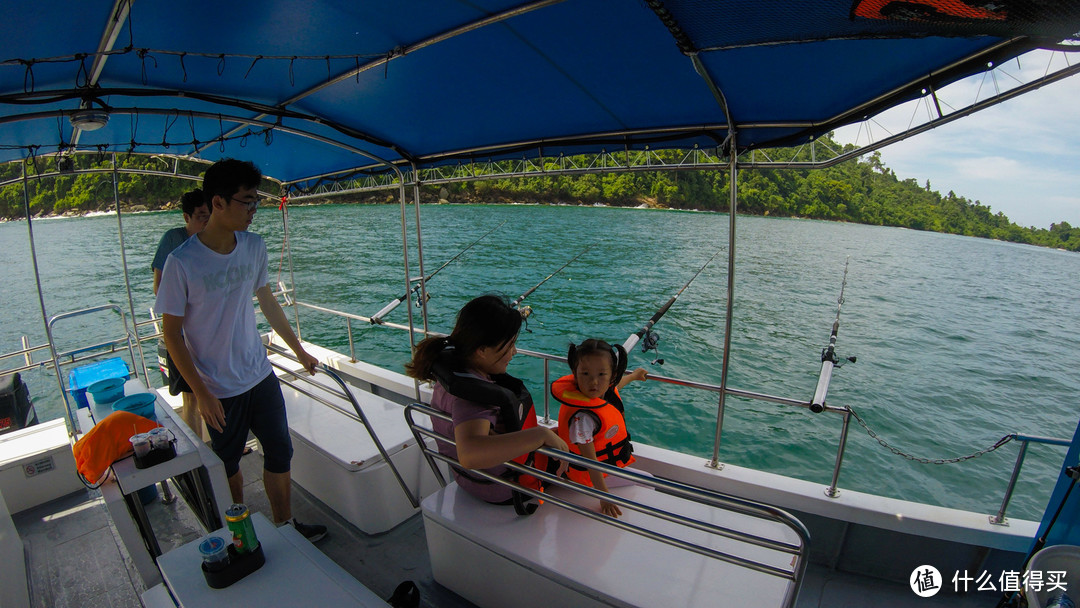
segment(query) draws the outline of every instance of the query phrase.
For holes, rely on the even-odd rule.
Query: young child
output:
[[[579,345],[569,345],[568,363],[572,373],[557,380],[551,385],[551,395],[560,402],[558,434],[568,445],[571,452],[614,466],[625,467],[634,461],[632,444],[623,413],[624,407],[618,391],[631,381],[648,379],[646,369],[639,368],[626,375],[627,353],[620,345],[613,346],[600,339],[587,339]],[[566,477],[607,493],[608,487],[601,472],[571,465]],[[616,518],[622,514],[618,506],[602,500],[600,512]]]

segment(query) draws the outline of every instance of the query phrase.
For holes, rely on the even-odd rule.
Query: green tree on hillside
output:
[[[1080,228],[1075,229],[1066,222],[1052,224],[1049,229],[1017,226],[1001,213],[994,213],[990,207],[950,192],[943,196],[927,181],[901,180],[884,164],[878,151],[826,169],[812,171],[761,169],[740,171],[738,178],[739,214],[810,218],[912,228],[1080,251]],[[648,204],[667,207],[725,212],[729,210],[729,184],[726,170],[572,174],[493,179],[436,186],[450,191],[452,200],[479,202],[518,201],[557,203],[632,205]],[[35,175],[55,167],[51,158],[25,164],[30,177],[27,190],[33,215],[108,209],[113,204],[111,173],[66,175],[40,181]],[[193,185],[189,182],[134,174],[122,174],[117,188],[122,206],[142,205],[150,210],[167,206]],[[0,217],[17,218],[25,216],[21,183],[0,189]],[[142,154],[117,157],[127,167],[161,169],[160,160]],[[0,179],[11,181],[21,176],[23,162],[0,165]],[[110,159],[81,156],[76,160],[81,168],[110,168]],[[768,152],[770,159],[783,161],[795,159],[802,149],[775,149]],[[651,152],[668,164],[686,157],[687,151],[662,150]],[[851,151],[853,146],[842,146],[825,137],[826,149]],[[548,159],[546,169],[555,170],[562,168],[558,161]],[[197,165],[181,169],[196,175],[203,169]],[[577,167],[585,167],[585,158],[571,158]],[[819,161],[829,157],[828,151],[818,154]],[[513,167],[507,162],[504,169],[508,174]]]

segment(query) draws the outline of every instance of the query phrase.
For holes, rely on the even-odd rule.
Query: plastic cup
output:
[[[150,451],[152,446],[151,443],[150,435],[145,433],[140,433],[130,437],[130,441],[134,449],[136,456],[141,457],[146,456]]]
[[[203,540],[199,546],[199,552],[206,570],[212,572],[220,571],[228,566],[231,561],[228,552],[228,546],[224,538],[217,536],[210,536]]]
[[[167,449],[172,439],[172,435],[170,431],[164,427],[157,427],[148,432],[152,450],[153,449]]]

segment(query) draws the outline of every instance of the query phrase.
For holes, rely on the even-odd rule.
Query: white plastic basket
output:
[[[1025,594],[1030,608],[1044,608],[1050,597],[1061,593],[1061,589],[1047,590],[1048,572],[1053,571],[1064,571],[1065,592],[1076,602],[1080,597],[1080,546],[1068,545],[1055,545],[1041,549],[1035,554],[1030,561],[1026,572],[1042,572],[1043,584],[1040,590],[1036,591],[1030,588],[1025,588]]]

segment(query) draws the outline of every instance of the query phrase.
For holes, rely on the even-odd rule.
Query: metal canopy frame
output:
[[[522,142],[513,146],[524,150],[519,156],[498,159],[483,156],[498,151],[490,147],[447,153],[446,159],[461,156],[473,159],[444,164],[433,162],[417,170],[411,165],[401,173],[406,184],[417,183],[435,185],[487,179],[565,175],[605,172],[615,173],[652,171],[725,170],[730,166],[728,153],[722,144],[707,148],[696,145],[684,150],[679,161],[666,161],[656,153],[665,147],[648,145],[641,148],[621,147],[616,143],[619,137],[655,135],[659,140],[679,130],[664,129],[648,132],[643,131],[589,135],[586,140],[612,142],[612,147],[575,155],[544,156],[545,145],[569,143],[561,140]],[[989,64],[984,71],[969,77],[994,81],[996,91],[993,95],[952,105],[941,100],[943,93],[928,84],[908,105],[928,109],[930,115],[916,125],[914,113],[906,129],[893,133],[880,124],[879,115],[897,111],[893,106],[851,123],[862,125],[860,133],[866,133],[866,141],[840,150],[815,137],[795,148],[789,159],[774,159],[767,148],[745,150],[739,157],[739,169],[823,169],[863,156],[892,144],[944,125],[1080,73],[1080,61],[1071,64],[1069,55],[1080,48],[1055,50],[1054,57],[1064,57],[1064,65],[1054,69],[1048,64],[1045,74],[1025,82],[1005,64]],[[310,177],[285,184],[296,200],[336,196],[389,189],[397,186],[396,181],[369,163],[344,171]],[[735,126],[734,131],[775,126],[749,123]],[[1000,81],[1017,83],[1011,88],[1000,91]],[[723,130],[731,127],[716,125],[702,130]],[[786,127],[809,127],[809,124],[785,123]],[[874,130],[885,132],[885,137],[874,138]],[[950,109],[947,113],[942,109],[943,103]]]
[[[420,171],[411,181],[440,179],[424,172],[445,166],[659,148],[712,149],[725,156],[724,142],[739,131],[739,153],[779,145],[802,145],[835,128],[861,120],[1038,47],[1064,48],[1054,36],[1080,29],[1080,1],[1066,0],[1032,22],[1000,11],[992,19],[921,21],[855,16],[849,0],[790,1],[768,6],[734,1],[652,0],[645,3],[599,0],[486,0],[482,3],[356,5],[314,1],[297,14],[275,14],[250,0],[230,3],[228,16],[209,22],[203,17],[223,8],[210,0],[195,0],[180,7],[122,0],[75,17],[57,0],[45,0],[12,16],[26,27],[7,40],[0,75],[0,124],[16,120],[32,141],[0,135],[0,161],[13,159],[16,147],[34,145],[61,151],[119,149],[136,142],[140,151],[215,159],[240,153],[216,142],[242,136],[249,125],[297,136],[289,128],[306,131],[347,148],[366,150],[373,163],[361,164],[338,154],[317,165],[286,161],[268,172],[302,197],[338,178],[348,180],[371,171]],[[120,135],[114,125],[96,133],[63,124],[63,118],[87,106],[112,114],[158,115],[146,130],[162,139],[142,142]],[[788,75],[808,90],[802,99],[778,91],[772,98],[753,67],[780,71],[810,53],[822,76],[813,79],[798,65]],[[199,121],[190,138],[169,137],[170,122],[184,116]],[[438,120],[445,106],[465,108],[468,114],[457,128],[446,129]],[[258,22],[267,32],[257,37],[228,36],[237,20]],[[226,60],[248,66],[242,78],[224,73]],[[62,39],[38,31],[44,27],[71,32]],[[20,113],[25,104],[45,104],[44,112]],[[763,24],[766,13],[779,19],[769,32]],[[552,121],[555,107],[571,121]],[[535,94],[540,81],[552,99]]]

